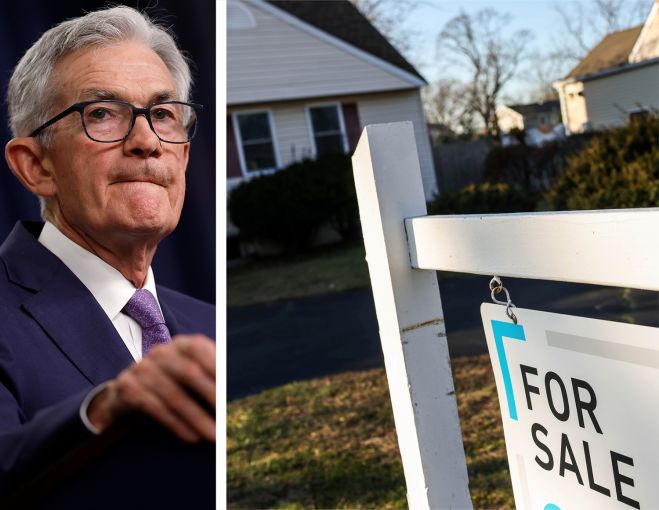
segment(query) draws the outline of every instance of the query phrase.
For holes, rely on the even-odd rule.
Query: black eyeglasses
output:
[[[111,143],[125,140],[131,134],[137,115],[144,115],[151,129],[162,142],[181,144],[189,142],[194,136],[196,131],[198,112],[203,109],[203,105],[176,101],[169,101],[152,104],[144,108],[139,108],[125,101],[111,100],[97,100],[76,103],[52,118],[30,133],[29,137],[35,137],[46,128],[74,112],[79,112],[85,133],[92,140],[103,143]]]

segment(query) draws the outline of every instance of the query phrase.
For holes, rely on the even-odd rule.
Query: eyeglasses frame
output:
[[[136,119],[138,115],[143,115],[146,119],[150,128],[160,141],[165,143],[180,144],[190,143],[196,133],[197,124],[197,120],[195,120],[194,130],[189,139],[183,142],[174,142],[162,139],[153,126],[151,118],[151,108],[166,104],[180,104],[193,107],[197,118],[199,111],[203,110],[203,105],[195,103],[191,103],[173,100],[154,103],[143,108],[137,107],[127,101],[103,99],[75,103],[50,119],[30,133],[28,137],[35,137],[48,127],[74,112],[78,112],[86,136],[92,140],[99,143],[116,143],[126,140],[130,135],[134,127]],[[85,107],[95,103],[119,103],[130,107],[132,115],[131,122],[126,135],[122,138],[114,140],[98,140],[92,137],[87,130],[83,114]]]

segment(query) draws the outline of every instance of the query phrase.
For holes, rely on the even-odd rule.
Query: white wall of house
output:
[[[313,148],[312,133],[306,113],[307,106],[331,104],[356,103],[362,129],[368,124],[387,123],[411,120],[414,126],[426,198],[430,200],[437,189],[437,184],[429,139],[419,92],[416,90],[364,95],[334,96],[325,98],[266,104],[262,107],[256,105],[228,107],[228,113],[232,114],[244,111],[254,111],[267,110],[271,112],[281,168],[307,157],[311,157]],[[243,179],[229,179],[229,190]]]
[[[430,200],[437,189],[437,183],[429,137],[419,90],[373,95],[365,98],[359,102],[359,114],[362,127],[370,124],[389,123],[411,120],[413,123],[426,200]]]
[[[589,120],[593,129],[599,129],[624,125],[629,119],[629,113],[640,108],[653,109],[659,109],[659,60],[653,64],[629,69],[623,72],[585,81],[584,90]]]
[[[630,55],[629,62],[634,63],[659,57],[659,0],[655,0],[654,4],[635,45]]]
[[[245,1],[231,0],[232,10],[247,9],[253,20],[253,27],[229,29],[227,33],[227,63],[230,70],[227,77],[227,104],[232,105],[289,100],[302,98],[399,89],[415,87],[424,84],[417,78],[394,66],[358,50],[284,13],[275,14],[271,11],[276,8],[257,1]]]
[[[504,105],[498,109],[497,114],[499,129],[504,133],[509,133],[511,130],[516,129],[524,130],[524,120],[521,114]]]

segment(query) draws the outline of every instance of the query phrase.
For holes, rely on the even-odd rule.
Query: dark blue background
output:
[[[180,47],[190,56],[194,63],[193,72],[194,82],[192,98],[205,106],[193,145],[187,175],[187,194],[182,216],[177,230],[160,244],[153,266],[157,282],[209,302],[215,302],[215,94],[215,2],[211,0],[159,0],[151,3],[126,1],[121,3],[143,10],[173,29]],[[0,82],[2,97],[2,119],[0,132],[2,149],[11,137],[7,120],[6,89],[12,70],[22,55],[43,32],[59,22],[106,6],[108,2],[91,0],[67,1],[38,0],[21,1],[11,0],[0,7]],[[22,187],[12,174],[5,161],[1,157],[0,180],[0,240],[4,239],[18,219],[39,219],[38,200]]]

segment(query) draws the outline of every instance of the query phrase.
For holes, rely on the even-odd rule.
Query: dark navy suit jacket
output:
[[[0,493],[8,490],[26,476],[30,476],[91,435],[79,418],[79,408],[86,394],[95,386],[115,376],[134,361],[110,320],[88,290],[66,266],[37,240],[43,224],[18,222],[0,248]],[[164,287],[157,287],[158,296],[166,323],[172,335],[183,333],[202,333],[214,339],[214,307]]]

